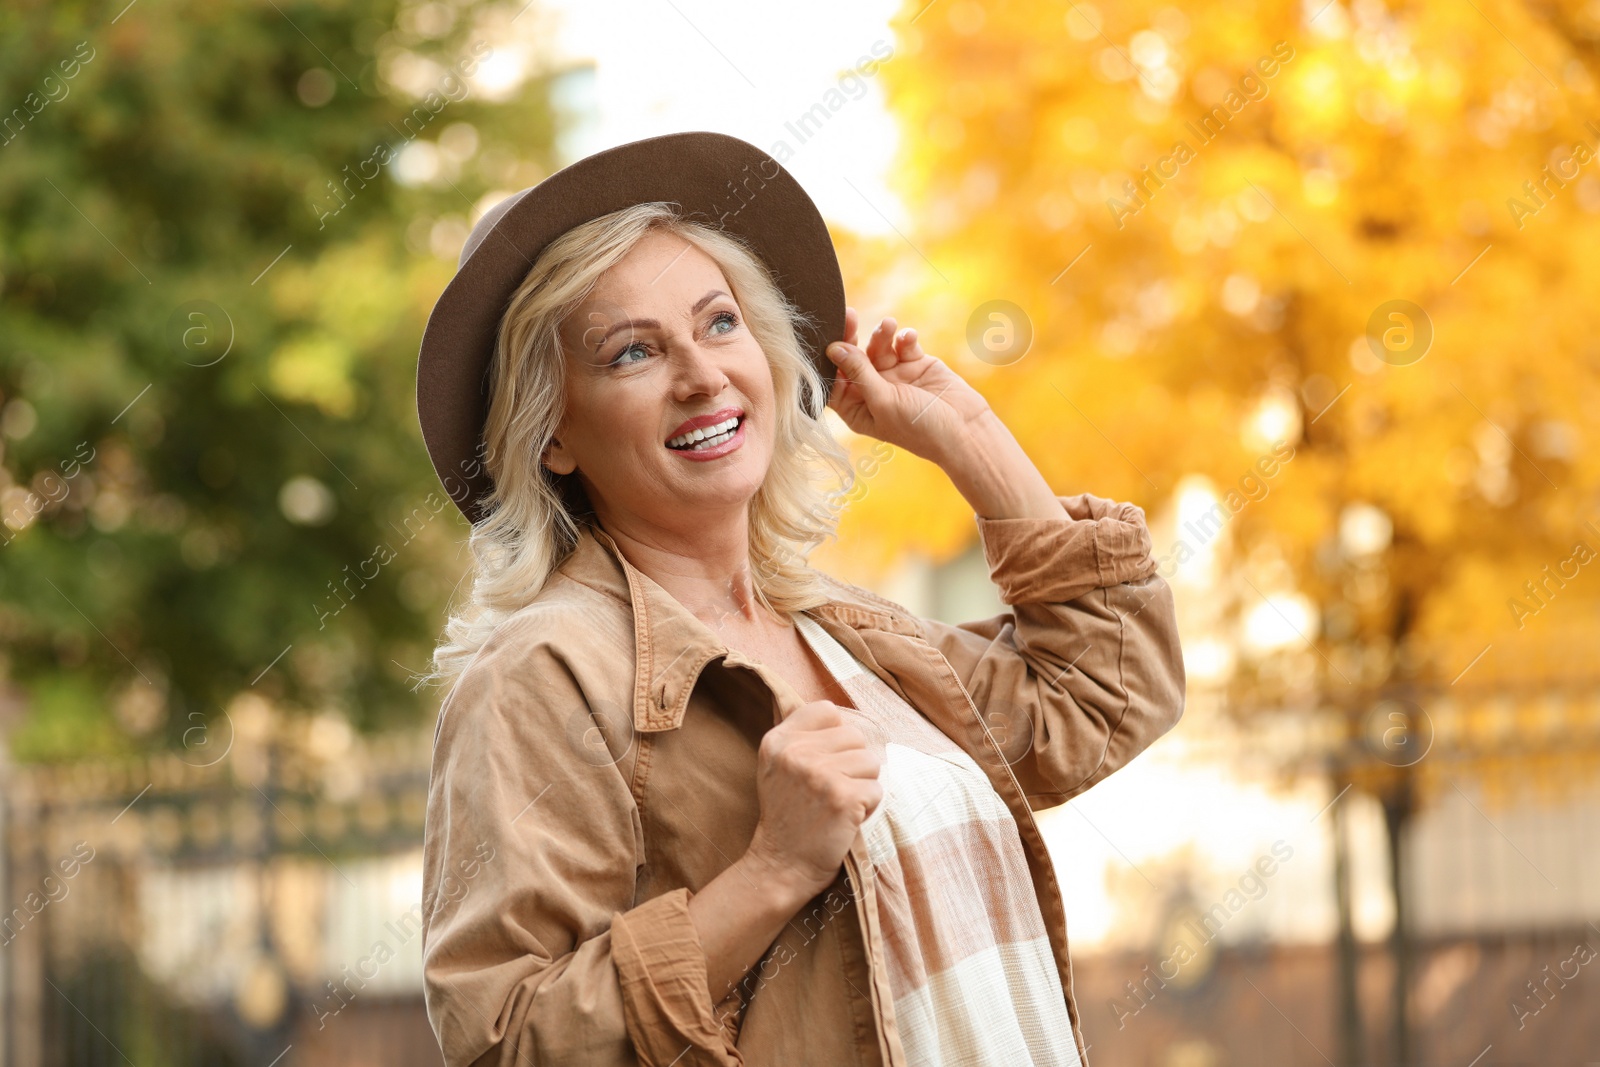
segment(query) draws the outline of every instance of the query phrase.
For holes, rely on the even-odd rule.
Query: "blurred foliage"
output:
[[[555,72],[522,69],[511,7],[469,2],[402,5],[389,0],[212,4],[191,0],[98,4],[26,1],[0,11],[0,18],[0,336],[0,628],[16,758],[41,761],[178,744],[250,687],[293,709],[337,712],[368,731],[421,720],[433,701],[407,684],[428,663],[466,525],[439,489],[417,431],[413,372],[422,326],[479,205],[547,174],[559,119],[548,103]]]
[[[889,106],[905,132],[894,179],[916,224],[894,239],[896,261],[922,280],[897,289],[892,311],[986,394],[1059,492],[1092,491],[1165,513],[1201,475],[1216,499],[1235,491],[1215,546],[1229,546],[1217,587],[1205,594],[1216,630],[1238,649],[1236,705],[1364,704],[1375,690],[1401,683],[1445,687],[1491,644],[1476,672],[1518,666],[1562,633],[1594,632],[1600,570],[1570,563],[1531,617],[1512,608],[1583,543],[1600,553],[1600,305],[1600,262],[1588,252],[1600,236],[1600,7],[1581,2],[1387,5],[1370,0],[1232,5],[944,2],[907,4],[896,19],[897,53],[880,74]],[[910,457],[845,519],[853,537],[946,558],[972,540],[970,508]],[[975,311],[991,299],[1014,302],[1033,325],[1026,357],[1001,367],[969,343]],[[1396,298],[1419,304],[1434,331],[1431,347],[1419,361],[1368,345],[1394,322],[1374,312]],[[1309,607],[1296,635],[1268,654],[1252,654],[1242,639],[1251,616],[1298,598]],[[882,252],[848,248],[851,284],[886,270]],[[1279,440],[1294,451],[1272,476],[1245,481]],[[1543,680],[1593,671],[1592,656],[1567,656]],[[1155,553],[1209,546],[1180,530]]]

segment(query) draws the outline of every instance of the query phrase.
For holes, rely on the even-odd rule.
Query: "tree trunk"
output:
[[[1394,1064],[1398,1067],[1410,1067],[1413,1063],[1413,1044],[1408,1008],[1411,963],[1406,894],[1405,889],[1404,836],[1414,811],[1412,772],[1407,768],[1401,768],[1393,786],[1383,799],[1390,865],[1390,885],[1394,908],[1394,925],[1390,941],[1394,970],[1392,1000]]]
[[[1359,957],[1353,930],[1352,899],[1349,866],[1349,849],[1344,802],[1341,798],[1333,804],[1331,812],[1334,855],[1334,885],[1338,924],[1337,961],[1338,968],[1340,1061],[1341,1067],[1361,1067],[1364,1061],[1362,1025],[1358,995],[1358,979]],[[1333,786],[1341,790],[1347,787],[1341,776],[1334,776]]]

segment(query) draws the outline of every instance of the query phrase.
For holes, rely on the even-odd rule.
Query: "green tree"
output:
[[[419,720],[433,701],[409,683],[425,667],[459,561],[449,549],[466,525],[438,489],[415,423],[414,366],[422,327],[480,200],[533,183],[552,168],[560,116],[548,105],[553,71],[518,72],[504,45],[538,18],[493,5],[350,0],[215,5],[193,0],[98,4],[22,2],[0,12],[0,287],[0,631],[5,673],[26,709],[10,738],[18,759],[48,760],[196,741],[236,693],[254,688],[293,709],[339,709],[366,730]]]

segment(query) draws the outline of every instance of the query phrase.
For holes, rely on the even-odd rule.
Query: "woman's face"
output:
[[[562,475],[577,470],[602,523],[615,528],[637,523],[667,529],[706,525],[713,516],[740,516],[764,479],[773,454],[775,389],[766,355],[744,323],[742,312],[716,262],[684,238],[653,230],[601,278],[592,296],[563,323],[561,337],[568,369],[564,416],[545,455],[546,466]],[[696,448],[683,446],[688,427],[709,426]],[[720,427],[736,419],[730,435]]]

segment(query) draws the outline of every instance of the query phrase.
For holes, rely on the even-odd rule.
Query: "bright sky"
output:
[[[608,147],[666,133],[706,129],[738,137],[777,155],[775,144],[783,140],[795,154],[783,163],[813,198],[825,218],[859,232],[889,232],[884,216],[901,226],[905,212],[885,183],[899,138],[874,75],[857,73],[898,47],[887,21],[899,5],[893,0],[824,0],[804,5],[767,5],[718,0],[548,0],[560,19],[559,47],[567,56],[595,58],[597,124],[568,146],[574,159]],[[832,89],[841,92],[847,101],[807,138],[791,127]]]

